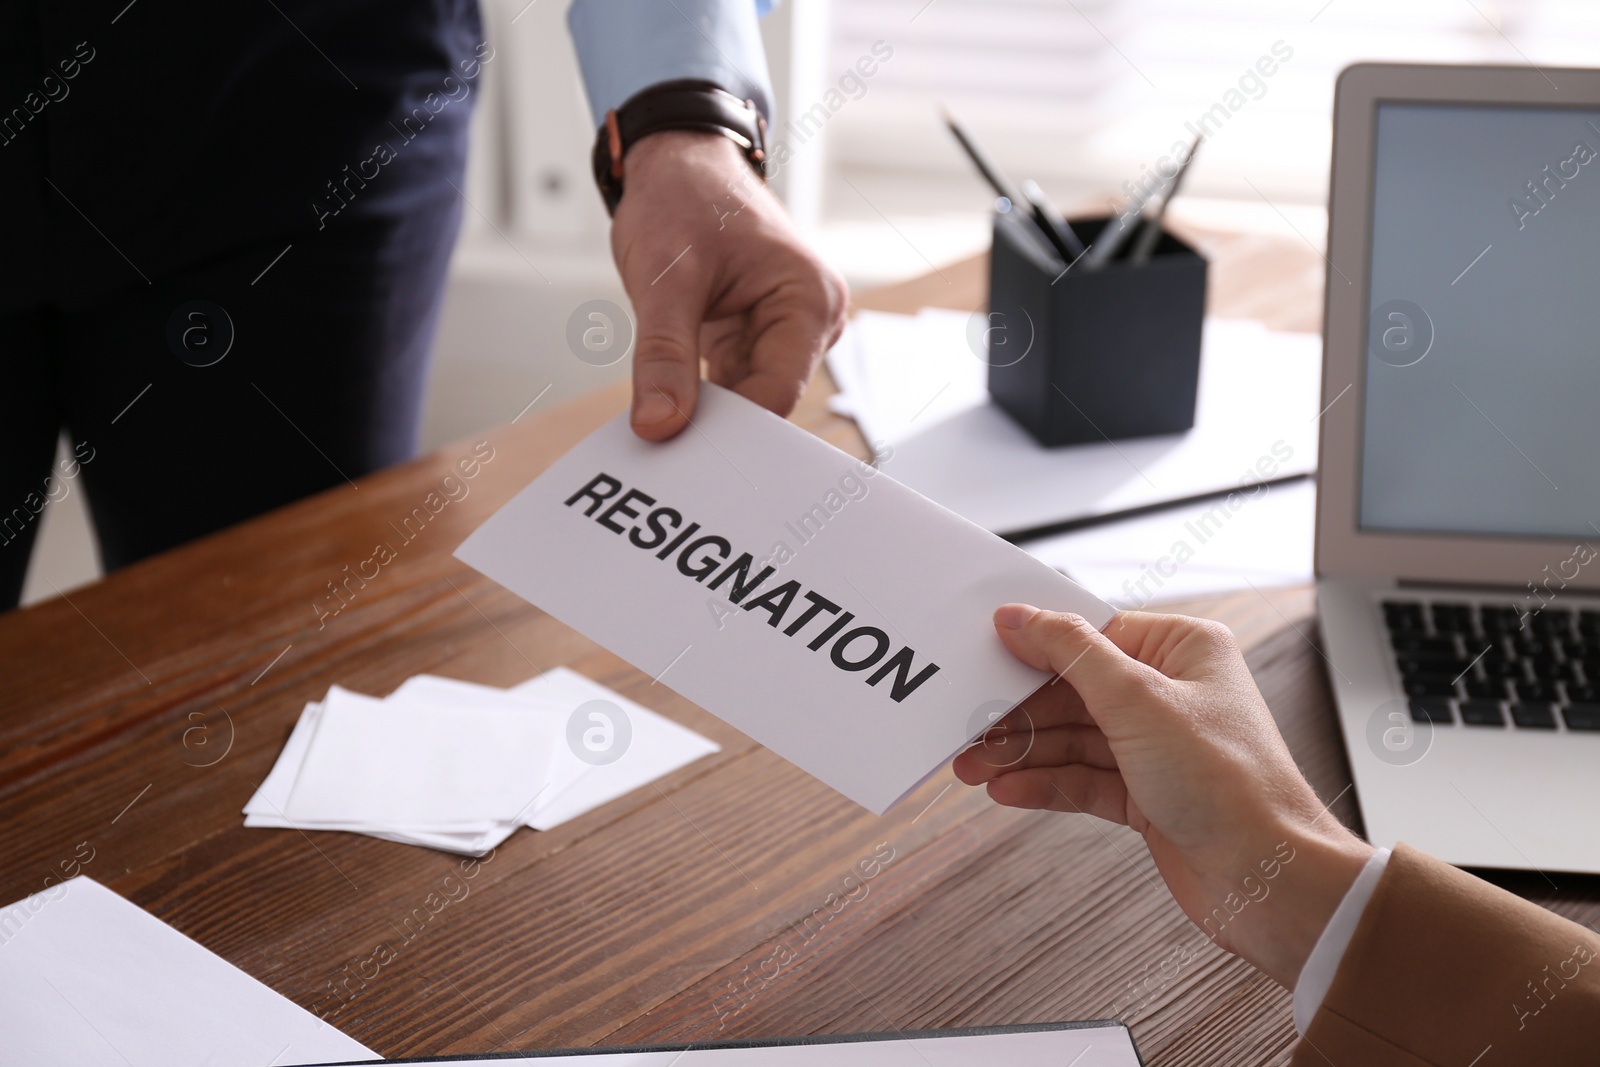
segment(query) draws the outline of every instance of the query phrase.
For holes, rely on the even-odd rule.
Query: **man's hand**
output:
[[[719,134],[672,130],[644,138],[630,148],[624,159],[624,191],[612,228],[612,252],[639,320],[634,354],[632,428],[642,439],[663,441],[682,430],[695,409],[702,358],[707,362],[709,378],[784,416],[796,405],[818,361],[842,331],[848,298],[845,282],[802,243],[785,211],[753,171],[733,142]]]
[[[955,772],[967,784],[985,783],[993,800],[1012,807],[1082,812],[1127,825],[1142,835],[1166,884],[1189,917],[1224,948],[1236,952],[1291,989],[1323,928],[1372,851],[1328,813],[1294,763],[1231,635],[1222,625],[1176,616],[1124,611],[1100,634],[1082,618],[1012,603],[995,612],[996,631],[1010,652],[1028,665],[1058,674],[955,761]]]

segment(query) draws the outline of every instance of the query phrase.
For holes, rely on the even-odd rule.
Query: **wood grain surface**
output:
[[[1136,835],[1085,817],[1001,810],[945,772],[884,818],[877,819],[452,558],[453,547],[532,477],[627,401],[621,386],[548,411],[536,404],[516,423],[243,524],[0,620],[0,902],[17,900],[75,861],[87,873],[385,1056],[1115,1017],[1129,1021],[1149,1065],[1282,1063],[1293,1041],[1288,994],[1198,936],[1171,901]],[[719,741],[724,751],[546,834],[522,830],[481,863],[351,834],[244,829],[240,809],[272,765],[303,705],[337,684],[380,696],[422,671],[504,686],[563,663]],[[1339,818],[1354,819],[1349,779],[1329,710],[1307,588],[1183,604],[1229,623],[1239,634],[1298,761]],[[1213,309],[1303,329],[1316,328],[1321,261],[1303,244],[1200,234],[1214,260]],[[976,259],[860,301],[875,308],[976,307],[982,296],[983,263]],[[400,526],[476,446],[482,460],[465,499],[450,502],[407,540]],[[821,374],[795,421],[858,455],[865,452],[852,423],[826,413],[830,385]],[[1523,880],[1517,885],[1569,915],[1597,914],[1593,887],[1553,889]],[[384,540],[398,556],[341,601],[329,593]],[[1170,979],[1162,962],[1181,948],[1191,959]],[[843,879],[871,868],[858,892]]]

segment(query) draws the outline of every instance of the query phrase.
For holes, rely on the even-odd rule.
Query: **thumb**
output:
[[[633,398],[630,423],[636,435],[649,441],[664,441],[684,429],[695,410],[700,374],[699,338],[705,302],[689,298],[680,285],[669,288],[653,285],[633,299],[638,315],[638,336],[633,359]]]
[[[1079,615],[1047,611],[1029,605],[1012,603],[1001,607],[994,615],[996,630],[1008,650],[1021,661],[1038,669],[1051,671],[1067,681],[1092,708],[1097,702],[1094,698],[1099,695],[1109,696],[1149,681],[1150,668],[1131,657]]]

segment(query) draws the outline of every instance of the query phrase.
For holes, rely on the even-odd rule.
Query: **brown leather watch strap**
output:
[[[638,92],[619,107],[608,112],[604,123],[598,131],[593,153],[594,175],[609,212],[614,213],[624,191],[624,156],[633,143],[650,134],[679,128],[723,134],[736,143],[758,175],[764,177],[766,120],[752,100],[743,100],[709,81],[686,79],[659,83]]]

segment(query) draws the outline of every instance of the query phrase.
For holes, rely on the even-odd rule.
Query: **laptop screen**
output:
[[[1374,161],[1368,334],[1360,486],[1360,527],[1376,531],[1582,538],[1600,535],[1600,112],[1547,108],[1380,103]]]

